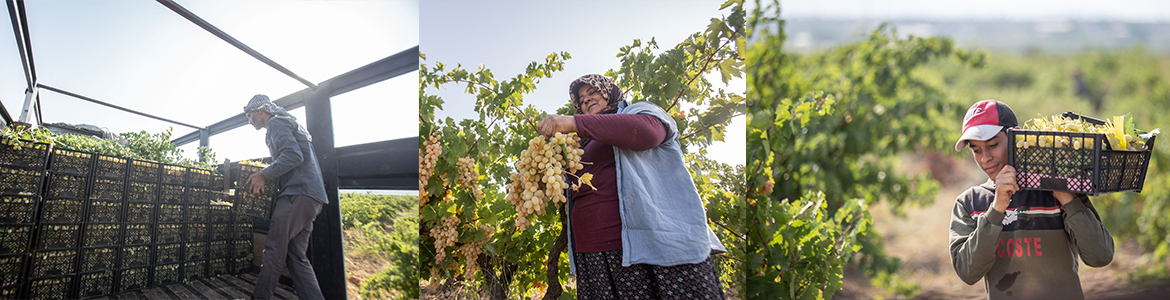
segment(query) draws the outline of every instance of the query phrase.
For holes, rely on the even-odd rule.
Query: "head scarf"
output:
[[[618,106],[622,101],[622,90],[607,78],[601,75],[593,74],[589,74],[581,77],[573,81],[570,85],[569,92],[572,104],[578,113],[582,112],[580,99],[577,93],[581,86],[587,84],[597,89],[608,102],[607,107],[598,114],[610,114],[618,112]]]
[[[245,114],[256,111],[264,111],[274,116],[283,116],[297,119],[289,113],[283,108],[271,102],[267,96],[262,94],[258,94],[254,96],[244,108]]]

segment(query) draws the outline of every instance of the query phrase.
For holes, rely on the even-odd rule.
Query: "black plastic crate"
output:
[[[79,222],[76,224],[40,224],[37,233],[36,240],[37,238],[36,249],[39,250],[77,248],[79,240],[81,226]]]
[[[119,223],[123,222],[122,214],[123,216],[124,201],[89,200],[85,222],[102,222]]]
[[[0,299],[5,300],[12,300],[21,299],[19,293],[21,288],[24,284],[26,280],[22,279],[20,281],[12,282],[0,285]]]
[[[247,191],[251,187],[248,183],[248,179],[253,173],[262,171],[264,167],[240,164],[234,162],[231,166],[232,178],[235,182],[234,186],[238,194],[242,191]],[[266,180],[264,190],[264,194],[270,196],[276,195],[277,188],[277,184],[276,180]]]
[[[96,178],[93,181],[93,187],[91,193],[90,199],[111,200],[124,200],[126,196],[126,187],[124,179]]]
[[[210,223],[209,240],[227,240],[231,238],[231,228],[230,224],[224,223]]]
[[[186,260],[191,260],[208,259],[208,242],[201,241],[199,242],[192,242],[184,243],[184,256]]]
[[[247,273],[251,272],[253,269],[253,261],[251,258],[243,257],[239,257],[231,259],[233,267],[232,268],[232,274],[236,274]]]
[[[186,235],[184,241],[191,242],[204,241],[208,240],[208,223],[186,223],[185,225],[187,234]]]
[[[206,205],[210,203],[211,195],[210,191],[204,187],[189,187],[187,192],[186,203],[193,204],[199,204]]]
[[[5,298],[2,291],[9,288],[18,287],[26,280],[24,271],[26,266],[27,258],[27,254],[16,254],[14,255],[6,255],[0,256],[0,298]],[[11,295],[14,297],[17,295]]]
[[[186,183],[187,173],[187,167],[180,166],[174,165],[166,165],[164,164],[162,168],[162,182],[167,184],[182,185]]]
[[[59,277],[52,277],[31,279],[29,285],[29,290],[28,297],[34,299],[70,299],[74,298],[74,280],[75,276],[61,276]]]
[[[157,202],[158,198],[158,194],[159,184],[157,183],[131,181],[130,184],[127,199],[131,201],[148,202]]]
[[[232,246],[231,255],[233,257],[245,257],[253,253],[253,241],[250,239],[246,240],[235,240],[231,242],[231,248]]]
[[[49,168],[52,172],[84,176],[90,175],[93,153],[60,148],[54,148],[52,152],[52,157]]]
[[[209,260],[208,267],[208,276],[215,276],[224,274],[228,274],[229,265],[230,263],[229,258],[214,258]]]
[[[185,222],[200,222],[204,223],[209,221],[208,217],[209,211],[209,205],[205,204],[189,204],[185,206],[186,214]]]
[[[159,177],[161,170],[161,166],[159,163],[139,160],[131,160],[130,169],[130,180],[155,183],[159,182]]]
[[[153,262],[156,265],[174,263],[182,261],[182,254],[181,256],[182,247],[182,243],[172,243],[168,244],[155,244],[155,258]]]
[[[184,224],[178,223],[170,223],[166,224],[157,224],[157,236],[156,243],[173,243],[182,241]]]
[[[39,277],[63,275],[76,274],[77,266],[77,260],[78,251],[74,249],[67,249],[65,250],[39,251],[32,253],[32,270],[29,277]]]
[[[98,154],[95,163],[95,172],[94,174],[96,178],[103,178],[118,179],[122,180],[126,179],[128,159],[120,157]]]
[[[208,260],[204,259],[203,259],[184,262],[182,266],[182,273],[180,276],[180,280],[183,281],[198,280],[199,279],[208,278],[207,274],[207,270]]]
[[[238,214],[243,214],[250,209],[254,197],[246,197],[245,194],[247,193],[242,190],[236,189],[232,195],[228,195],[226,198],[231,199],[232,204],[233,202],[232,210]]]
[[[84,239],[83,237],[82,247],[95,247],[118,246],[123,245],[122,238],[122,224],[118,223],[88,223],[83,226],[85,226]]]
[[[82,212],[84,205],[83,200],[77,199],[46,199],[42,208],[40,222],[45,223],[82,223]]]
[[[126,208],[125,221],[127,223],[151,223],[155,222],[157,203],[129,201],[130,202],[126,202],[127,210]]]
[[[161,286],[171,284],[179,283],[179,270],[182,263],[174,263],[168,264],[157,265],[153,267],[153,278],[152,284],[155,286]]]
[[[231,229],[231,236],[230,236],[232,240],[253,240],[253,225],[249,219],[249,222],[244,223],[238,222],[233,224]]]
[[[156,227],[152,224],[130,224],[125,224],[124,234],[124,241],[126,245],[134,245],[151,244],[154,242],[153,235]]]
[[[272,197],[270,196],[247,193],[237,194],[237,201],[244,204],[243,209],[239,211],[240,213],[251,216],[258,217],[264,219],[269,219],[272,211]]]
[[[88,198],[86,187],[88,179],[86,176],[82,176],[60,173],[51,173],[49,176],[47,196],[57,198]]]
[[[124,268],[143,267],[151,265],[151,255],[153,247],[152,245],[142,245],[140,246],[128,246],[122,247],[120,258],[119,267]]]
[[[193,186],[204,187],[209,187],[211,183],[211,171],[195,168],[188,168],[188,175],[189,185]]]
[[[221,192],[226,191],[230,188],[230,183],[226,181],[224,177],[217,171],[213,171],[211,175],[211,179],[209,183],[209,189],[212,191],[217,191]],[[227,183],[227,185],[224,184]]]
[[[104,271],[89,273],[84,273],[79,276],[79,283],[78,287],[79,291],[78,297],[82,298],[87,298],[104,296],[109,295],[116,291],[114,287],[115,285],[113,270],[104,270]]]
[[[82,249],[82,260],[79,271],[83,273],[88,272],[108,270],[112,270],[117,269],[118,255],[121,250],[121,247],[101,247],[99,248],[88,248]]]
[[[209,205],[210,214],[210,223],[222,223],[224,224],[231,223],[232,219],[231,210],[231,206],[227,205],[216,205],[212,204],[214,205]]]
[[[230,242],[227,240],[214,240],[209,243],[210,247],[210,258],[230,257],[231,253]]]
[[[184,205],[180,204],[167,203],[163,203],[159,205],[158,222],[180,222],[184,221]]]
[[[34,223],[37,203],[37,197],[23,196],[0,196],[0,223],[5,225],[26,224],[30,225]]]
[[[1014,166],[1017,172],[1017,182],[1022,189],[1068,192],[1086,194],[1095,194],[1131,191],[1141,192],[1153,147],[1140,151],[1107,150],[1107,141],[1104,134],[1045,131],[1021,130],[1008,130],[1009,144],[1013,146],[1009,152],[1008,164]],[[1031,141],[1048,140],[1058,142],[1062,139],[1067,139],[1072,144],[1081,144],[1079,148],[1071,146],[1042,146],[1044,142],[1038,142],[1036,146],[1014,147],[1017,140]],[[1153,146],[1156,136],[1148,141],[1147,145]]]
[[[18,150],[14,147],[6,145],[0,145],[0,166],[8,166],[44,170],[47,161],[49,145],[44,143],[35,143],[25,140],[19,140],[27,144],[23,146]]]
[[[30,241],[32,237],[33,226],[29,225],[0,225],[0,254],[8,254],[27,253],[29,250]]]
[[[121,292],[138,290],[148,288],[150,287],[149,275],[150,269],[149,267],[140,267],[138,268],[127,268],[118,271],[117,289]]]
[[[162,194],[159,202],[167,203],[171,203],[180,204],[185,203],[186,199],[185,190],[184,186],[178,185],[163,184],[161,188],[162,190]]]
[[[41,195],[41,182],[45,171],[25,169],[13,167],[0,166],[0,196],[14,195],[15,196],[36,196]]]

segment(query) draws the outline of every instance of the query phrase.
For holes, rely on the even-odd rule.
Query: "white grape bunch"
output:
[[[573,134],[556,133],[553,137],[538,136],[530,140],[528,149],[522,151],[519,159],[515,164],[516,171],[510,174],[511,183],[507,187],[508,193],[506,198],[515,208],[517,212],[516,226],[522,231],[530,224],[533,214],[544,214],[546,206],[550,200],[555,204],[568,202],[562,190],[571,187],[565,180],[565,174],[571,174],[582,169],[581,156],[584,152],[579,145],[580,138]],[[588,184],[591,174],[581,175],[581,182]]]
[[[480,227],[485,230],[484,239],[477,241],[465,243],[459,247],[458,251],[460,255],[464,257],[466,264],[465,269],[465,273],[469,276],[473,275],[479,271],[479,267],[477,263],[479,254],[482,253],[484,246],[494,233],[494,228],[486,224],[481,224]]]
[[[442,218],[442,225],[439,227],[431,228],[430,235],[435,238],[435,243],[436,257],[435,255],[436,262],[442,262],[446,255],[444,248],[455,245],[458,237],[456,230],[461,220],[456,215],[451,215],[446,217]]]
[[[456,184],[462,186],[471,190],[477,200],[483,199],[483,194],[478,184],[478,173],[475,168],[475,161],[469,157],[465,156],[459,158],[457,162],[457,166],[460,172],[460,177],[457,179]]]
[[[439,143],[441,135],[437,130],[431,136],[428,140],[424,140],[423,147],[419,149],[419,195],[420,207],[426,204],[428,193],[426,190],[427,182],[432,174],[435,166],[438,160],[439,155],[443,152]]]

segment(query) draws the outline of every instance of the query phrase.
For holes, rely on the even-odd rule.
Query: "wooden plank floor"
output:
[[[148,289],[126,292],[99,298],[92,298],[99,300],[180,299],[201,299],[208,300],[231,299],[250,299],[254,288],[257,274],[250,273],[235,275],[224,275],[191,281],[190,284],[174,284]],[[294,289],[290,286],[278,283],[274,298],[279,299],[296,300]]]

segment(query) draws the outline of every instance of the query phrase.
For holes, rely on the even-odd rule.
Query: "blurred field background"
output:
[[[417,197],[412,195],[395,195],[356,193],[344,193],[339,195],[343,223],[346,261],[347,293],[351,299],[415,299],[419,297],[417,264],[418,248]]]

